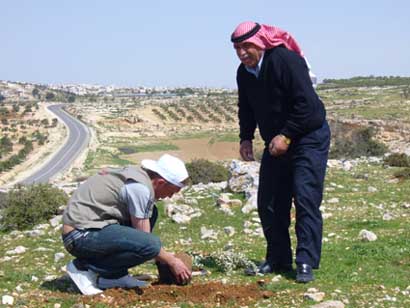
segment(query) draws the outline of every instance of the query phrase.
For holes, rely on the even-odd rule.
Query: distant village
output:
[[[6,100],[11,101],[16,100],[21,101],[28,100],[32,100],[36,93],[40,91],[53,91],[62,92],[68,95],[83,96],[121,97],[131,97],[152,95],[169,96],[175,96],[217,94],[231,94],[236,91],[232,89],[197,87],[148,87],[144,86],[128,87],[123,87],[111,85],[107,86],[103,85],[77,84],[37,84],[22,82],[6,81],[0,80],[0,101]]]

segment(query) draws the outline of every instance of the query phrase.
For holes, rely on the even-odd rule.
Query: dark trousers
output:
[[[81,233],[67,248],[68,252],[77,258],[74,262],[78,268],[85,270],[89,269],[97,273],[102,277],[110,279],[116,279],[128,274],[128,269],[135,266],[143,263],[157,256],[161,248],[161,243],[159,238],[151,233],[147,233],[136,229],[132,227],[116,224],[111,224],[101,229],[73,230]],[[158,214],[157,208],[154,206],[153,214],[150,220],[152,230],[155,224]],[[63,240],[71,234],[63,235]]]
[[[322,232],[322,217],[319,209],[322,199],[323,189],[330,139],[329,125],[325,123],[321,128],[306,135],[292,143],[286,154],[278,157],[272,157],[266,148],[261,161],[258,196],[258,210],[267,243],[266,260],[274,264],[292,264],[292,252],[289,232],[291,207],[293,198],[296,210],[296,223],[295,228],[297,240],[296,259],[297,264],[305,263],[310,265],[314,268],[318,268],[321,254]]]

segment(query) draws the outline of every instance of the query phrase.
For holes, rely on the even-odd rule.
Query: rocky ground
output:
[[[65,264],[71,259],[62,246],[59,232],[61,225],[61,216],[57,216],[45,224],[38,225],[31,230],[10,232],[0,238],[0,293],[3,303],[23,307],[243,307],[404,307],[410,304],[410,287],[408,281],[410,266],[408,239],[410,235],[407,227],[410,205],[405,198],[410,192],[409,184],[392,178],[394,168],[386,169],[379,158],[362,158],[355,160],[330,160],[322,211],[325,222],[323,245],[323,257],[321,269],[315,272],[316,281],[308,285],[294,284],[294,273],[253,277],[244,275],[244,269],[253,266],[263,258],[264,242],[255,204],[258,162],[246,163],[234,159],[229,165],[232,176],[228,182],[201,184],[186,188],[175,196],[160,203],[160,222],[156,230],[167,249],[178,252],[186,252],[192,256],[194,270],[199,273],[188,286],[163,285],[157,283],[157,272],[154,264],[146,264],[132,270],[133,275],[142,275],[151,281],[151,286],[145,289],[123,290],[108,290],[94,297],[81,296],[65,273]],[[69,192],[76,188],[68,185],[64,189]]]

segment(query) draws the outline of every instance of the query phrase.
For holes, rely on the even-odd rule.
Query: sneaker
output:
[[[75,265],[72,260],[67,266],[67,272],[70,277],[81,292],[82,294],[87,295],[94,295],[102,292],[102,290],[97,288],[96,285],[97,274],[91,271],[87,270],[79,270]]]
[[[103,289],[114,288],[128,288],[143,287],[147,286],[147,282],[136,279],[136,278],[129,275],[126,275],[122,277],[117,279],[109,279],[101,277],[98,278],[98,282],[97,283],[99,288]]]

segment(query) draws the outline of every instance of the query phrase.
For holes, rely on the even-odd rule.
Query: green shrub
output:
[[[58,208],[62,205],[66,204],[68,200],[68,196],[61,190],[49,184],[34,184],[36,185],[24,186],[17,186],[8,192],[6,198],[4,211],[2,212],[3,220],[1,221],[2,229],[7,230],[19,230],[28,229],[39,223],[46,221],[58,213]]]
[[[0,192],[0,210],[5,207],[6,198],[7,194],[1,191]]]
[[[360,129],[354,132],[350,138],[347,137],[342,134],[334,135],[334,143],[330,150],[329,157],[338,159],[343,158],[357,158],[363,156],[380,156],[387,152],[387,147],[383,144],[373,139],[374,134],[374,130],[369,127]]]
[[[403,153],[393,153],[384,159],[384,164],[394,167],[410,167],[410,157]]]
[[[402,169],[395,172],[394,175],[397,179],[398,178],[402,180],[409,180],[410,178],[410,167],[409,167]]]
[[[194,262],[193,266],[201,268],[205,266],[213,268],[220,272],[225,273],[232,273],[232,271],[239,269],[246,269],[248,268],[256,270],[256,266],[253,261],[249,260],[247,256],[243,252],[226,251],[222,251],[218,250],[213,252],[207,256],[202,256],[198,255],[194,256]]]
[[[194,184],[202,183],[206,184],[210,182],[218,182],[227,181],[229,177],[229,173],[228,169],[220,164],[216,163],[203,159],[197,159],[186,164],[187,169],[190,177],[191,182]]]

